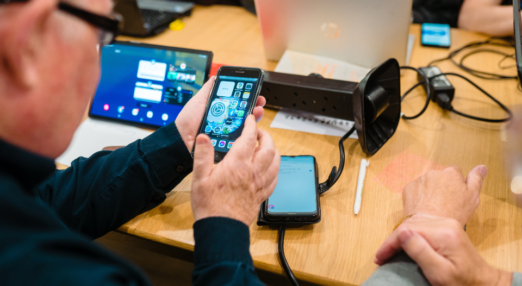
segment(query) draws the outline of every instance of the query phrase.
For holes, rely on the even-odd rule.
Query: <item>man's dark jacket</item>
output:
[[[88,158],[80,158],[74,161],[69,169],[56,170],[54,161],[28,152],[0,140],[0,269],[1,285],[150,285],[149,281],[136,267],[90,241],[120,226],[142,212],[152,209],[164,201],[167,194],[192,171],[192,159],[174,123],[160,129],[143,140],[139,140],[120,150],[99,152]],[[194,285],[254,285],[261,284],[257,278],[249,251],[249,228],[241,222],[224,218],[209,218],[194,223],[195,251],[195,266],[193,274]]]

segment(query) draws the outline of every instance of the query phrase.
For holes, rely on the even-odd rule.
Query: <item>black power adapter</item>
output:
[[[427,67],[419,68],[419,70],[425,77],[429,79],[429,87],[424,80],[424,77],[420,74],[418,74],[418,78],[419,82],[424,82],[423,86],[426,92],[430,91],[432,101],[436,102],[439,106],[445,110],[449,110],[451,107],[451,103],[454,97],[455,93],[455,89],[446,77],[445,75],[441,75],[442,73],[440,69],[436,66]]]

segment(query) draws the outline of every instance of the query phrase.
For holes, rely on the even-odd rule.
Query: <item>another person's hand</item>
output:
[[[213,84],[215,80],[215,77],[211,77],[194,97],[189,100],[176,119],[175,123],[182,138],[190,153],[191,152],[198,130],[198,128],[203,117],[207,101]],[[266,104],[266,100],[263,96],[259,96],[252,113],[258,122],[264,114],[263,106]]]
[[[479,205],[480,199],[480,191],[482,186],[483,180],[487,174],[487,167],[480,165],[471,170],[465,179],[460,168],[456,166],[452,166],[440,171],[431,171],[425,175],[418,178],[404,187],[402,194],[403,198],[404,216],[419,213],[427,214],[436,216],[452,218],[456,220],[463,226]]]
[[[487,264],[474,247],[459,222],[454,219],[418,214],[407,220],[393,232],[391,236],[386,240],[376,254],[375,263],[380,265],[397,253],[403,250],[421,267],[423,273],[433,286],[442,285],[511,285],[512,273],[497,269]]]
[[[241,135],[234,143],[232,148],[221,162],[214,166],[214,149],[207,135],[201,134],[197,137],[195,150],[191,200],[194,217],[196,221],[209,217],[226,217],[240,221],[249,226],[257,216],[260,204],[271,195],[276,186],[280,162],[280,156],[270,136],[267,132],[257,129],[254,116],[250,115],[245,121],[245,125]],[[259,140],[259,146],[255,146]]]

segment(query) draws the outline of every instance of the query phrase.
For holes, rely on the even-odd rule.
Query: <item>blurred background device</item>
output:
[[[153,36],[165,30],[170,23],[182,16],[185,16],[190,14],[194,6],[194,4],[190,2],[172,1],[166,0],[114,0],[114,11],[122,15],[124,19],[124,26],[121,32],[124,35],[139,37]]]
[[[421,44],[424,46],[432,47],[449,48],[451,44],[451,35],[450,26],[447,24],[423,23],[421,27]]]
[[[325,56],[366,67],[375,67],[389,58],[396,58],[401,66],[406,64],[408,37],[411,20],[412,0],[393,1],[385,0],[330,0],[326,1],[316,0],[255,0],[256,9],[262,31],[266,57],[270,60],[279,60],[285,51],[289,50]]]

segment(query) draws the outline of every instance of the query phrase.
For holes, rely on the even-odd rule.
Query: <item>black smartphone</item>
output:
[[[306,155],[307,156],[281,156],[281,161],[277,185],[273,193],[265,203],[264,211],[266,219],[274,221],[298,221],[303,222],[316,220],[320,215],[319,187],[316,162],[315,157]]]
[[[246,117],[250,114],[255,106],[263,82],[264,74],[263,70],[256,68],[224,66],[219,69],[207,103],[204,115],[199,128],[198,134],[207,134],[210,138],[215,150],[215,155],[214,160],[216,163],[221,161],[233,145],[234,141],[241,135]],[[195,144],[191,155],[194,156]]]
[[[449,48],[451,44],[451,39],[450,26],[447,24],[443,24],[423,23],[421,27],[421,44],[424,46],[432,47]]]

